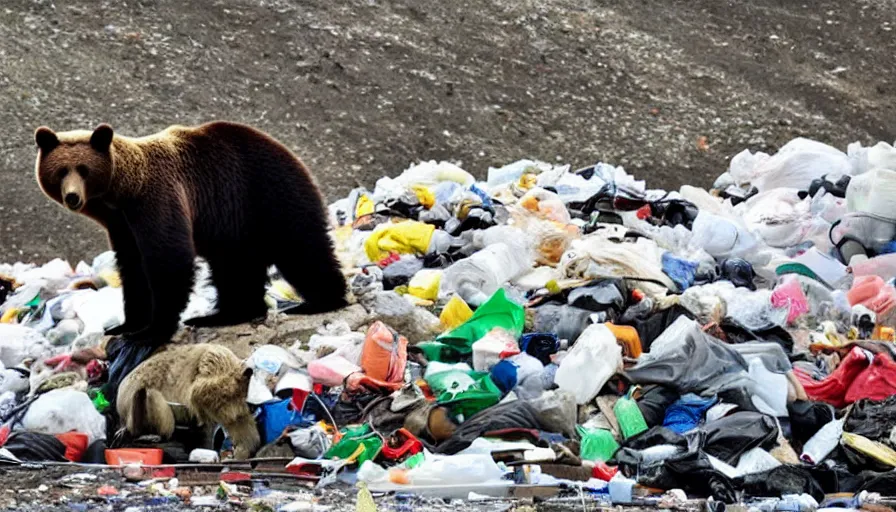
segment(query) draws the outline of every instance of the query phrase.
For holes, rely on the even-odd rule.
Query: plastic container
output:
[[[469,257],[455,263],[445,270],[442,276],[442,290],[450,292],[456,292],[470,305],[477,306],[482,304],[507,282],[528,272],[531,268],[531,260],[528,254],[511,244],[500,242],[486,247],[478,251]]]
[[[408,339],[400,335],[381,321],[377,321],[368,329],[362,350],[361,361],[361,367],[368,376],[374,379],[386,382],[398,382],[404,379],[404,371],[407,361],[407,349]]]
[[[438,297],[442,272],[440,269],[424,269],[417,272],[411,279],[408,284],[408,293],[416,297],[427,300],[436,300]]]
[[[624,439],[627,439],[648,430],[648,427],[642,413],[639,408],[636,401],[628,397],[623,397],[618,400],[614,406],[614,411]]]
[[[581,405],[591,401],[622,364],[622,348],[617,344],[615,336],[605,324],[591,324],[579,337],[571,349],[562,360],[555,376],[555,382],[561,390],[568,391],[575,395],[577,404]]]
[[[825,425],[805,443],[800,459],[810,465],[816,465],[824,460],[838,445],[843,431],[844,419],[839,420],[835,419]]]
[[[154,448],[148,449],[129,448],[127,449],[109,449],[105,450],[105,460],[107,465],[116,466],[120,466],[136,464],[143,465],[161,465],[163,460],[163,450]]]

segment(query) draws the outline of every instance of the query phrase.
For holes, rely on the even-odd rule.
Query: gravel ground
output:
[[[656,186],[709,185],[742,148],[772,150],[795,136],[806,135],[844,148],[851,141],[894,140],[893,84],[896,14],[894,0],[818,1],[812,2],[684,0],[495,0],[419,1],[171,0],[4,0],[0,6],[0,120],[9,133],[0,143],[0,261],[44,261],[56,257],[88,260],[108,246],[104,234],[91,221],[71,215],[42,196],[34,180],[33,130],[43,123],[57,130],[87,128],[106,121],[122,133],[141,136],[175,123],[190,124],[223,118],[255,124],[290,145],[310,165],[332,201],[359,184],[372,187],[377,177],[396,174],[420,159],[449,159],[483,178],[488,168],[528,157],[583,166],[601,160],[620,164]]]

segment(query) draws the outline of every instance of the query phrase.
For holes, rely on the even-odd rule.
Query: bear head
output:
[[[45,126],[38,127],[34,135],[38,150],[36,165],[36,178],[43,192],[52,199],[75,212],[80,212],[89,201],[105,194],[109,190],[113,172],[112,144],[113,130],[108,124],[100,124],[92,132],[84,130],[57,133]]]

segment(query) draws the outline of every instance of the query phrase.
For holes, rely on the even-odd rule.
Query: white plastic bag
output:
[[[14,367],[19,365],[25,360],[30,358],[36,360],[52,354],[52,348],[49,342],[37,331],[28,327],[17,324],[0,324],[0,360],[4,367]]]
[[[731,158],[728,173],[738,186],[750,183],[758,176],[757,171],[761,169],[760,166],[771,156],[763,152],[753,153],[746,149]]]
[[[622,364],[622,351],[613,333],[603,324],[592,324],[585,329],[563,359],[556,373],[554,381],[561,390],[568,391],[575,395],[577,404],[581,405],[591,401]]]
[[[846,154],[826,144],[804,138],[796,138],[784,145],[776,154],[759,164],[754,170],[755,178],[752,183],[761,192],[781,187],[803,189],[807,189],[813,180],[827,175],[832,179],[851,173],[852,166]]]
[[[502,355],[506,357],[512,356],[520,353],[520,349],[515,337],[511,335],[503,329],[497,328],[489,332],[484,336],[472,344],[473,358],[473,366],[476,371],[487,371],[502,359]]]
[[[49,391],[38,398],[29,408],[22,420],[22,427],[27,430],[53,435],[74,431],[88,435],[88,443],[106,438],[106,422],[104,417],[99,413],[86,393],[70,388],[63,388]]]

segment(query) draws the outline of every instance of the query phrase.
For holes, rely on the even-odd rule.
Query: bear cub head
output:
[[[39,150],[36,163],[36,178],[44,193],[73,212],[80,212],[89,201],[105,194],[110,187],[113,171],[113,163],[111,151],[113,131],[108,124],[100,124],[93,132],[82,130],[57,133],[44,125],[35,130],[35,141]]]

